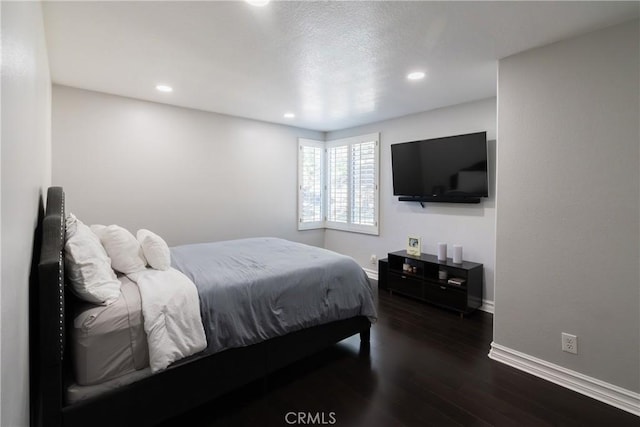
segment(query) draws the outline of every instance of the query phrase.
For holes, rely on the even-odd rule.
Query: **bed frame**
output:
[[[232,390],[260,378],[265,378],[268,374],[355,334],[359,333],[365,346],[369,343],[370,322],[366,317],[360,316],[302,330],[246,347],[227,350],[216,354],[197,355],[175,363],[165,370],[133,383],[74,404],[66,404],[65,399],[66,389],[72,378],[69,349],[67,343],[68,325],[72,325],[71,314],[75,296],[65,290],[64,269],[64,246],[65,224],[64,193],[62,187],[52,187],[48,189],[46,212],[39,228],[42,232],[37,288],[31,290],[30,329],[31,339],[31,426],[123,426],[127,425],[150,426],[200,405]]]

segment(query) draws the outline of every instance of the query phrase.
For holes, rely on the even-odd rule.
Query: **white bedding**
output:
[[[144,328],[147,335],[150,367],[153,373],[164,369],[173,362],[201,351],[206,348],[207,344],[201,318],[199,297],[195,286],[191,280],[179,271],[172,268],[165,271],[149,269],[127,275],[130,279],[136,282],[140,291],[144,321]]]
[[[147,337],[144,331],[144,323],[140,295],[137,285],[124,275],[117,278],[121,284],[121,295],[116,301],[107,306],[81,302],[73,305],[73,327],[69,336],[73,353],[71,359],[77,384],[83,386],[99,384],[149,366]]]

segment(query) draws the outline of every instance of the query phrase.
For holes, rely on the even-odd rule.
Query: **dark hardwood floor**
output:
[[[477,312],[463,320],[455,313],[399,296],[391,296],[383,290],[378,297],[379,321],[372,327],[370,347],[360,348],[359,336],[354,336],[318,354],[282,370],[263,381],[253,383],[232,393],[164,423],[162,427],[179,426],[205,427],[216,426],[281,426],[294,425],[377,426],[610,426],[640,426],[640,418],[494,361],[487,356],[492,338],[492,314]]]

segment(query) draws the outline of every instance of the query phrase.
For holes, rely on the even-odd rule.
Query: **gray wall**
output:
[[[51,87],[42,16],[40,3],[2,2],[1,25],[2,40],[1,149],[1,290],[0,294],[1,308],[1,425],[15,427],[29,425],[28,318],[28,289],[32,260],[34,237],[39,208],[51,178],[50,110],[51,100]]]
[[[165,105],[54,85],[53,90],[53,183],[65,187],[69,210],[86,223],[118,224],[134,232],[139,228],[147,228],[161,235],[171,245],[257,236],[276,236],[318,246],[325,244],[323,230],[297,232],[297,137],[323,139],[323,133]]]
[[[494,339],[496,343],[635,392],[640,391],[640,256],[639,49],[638,21],[518,54],[500,61],[498,95],[498,154],[496,284]],[[561,352],[561,331],[578,335],[579,355]]]
[[[53,183],[65,187],[70,210],[87,223],[117,223],[133,231],[141,227],[150,228],[164,237],[170,245],[264,235],[273,235],[328,248],[354,257],[364,268],[378,268],[369,263],[370,254],[385,257],[387,252],[405,248],[407,235],[415,234],[423,236],[423,251],[434,253],[438,241],[463,244],[465,258],[484,263],[486,268],[486,299],[493,300],[493,281],[495,212],[493,194],[480,205],[430,205],[424,210],[418,205],[398,202],[392,195],[389,144],[397,142],[484,130],[495,140],[496,108],[495,98],[419,114],[329,134],[329,139],[381,131],[381,237],[327,230],[296,231],[297,137],[304,137],[324,140],[323,133],[142,101],[62,86],[53,85]],[[496,147],[494,141],[489,146],[492,165]],[[495,179],[491,174],[491,194]]]
[[[375,236],[331,230],[326,231],[325,248],[352,256],[365,268],[377,269],[376,265],[370,265],[370,258],[373,253],[379,258],[384,258],[388,252],[405,249],[407,235],[422,236],[422,252],[437,254],[437,242],[447,242],[449,246],[449,257],[451,257],[453,244],[463,244],[463,258],[485,264],[485,286],[484,299],[493,301],[495,238],[495,176],[496,98],[483,100],[421,113],[327,134],[327,140],[375,132],[380,132],[380,236]],[[427,203],[423,209],[418,203],[400,202],[393,195],[390,144],[467,133],[486,130],[489,141],[490,197],[475,205]]]

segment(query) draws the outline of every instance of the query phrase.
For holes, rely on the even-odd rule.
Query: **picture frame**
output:
[[[408,255],[415,256],[417,257],[421,256],[421,238],[417,236],[408,236],[407,239],[407,249],[406,251]]]

